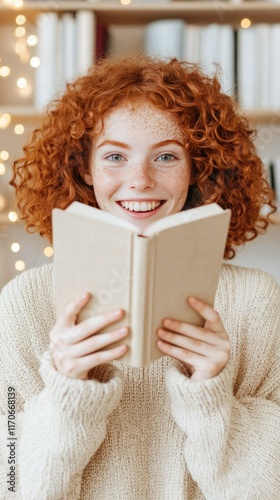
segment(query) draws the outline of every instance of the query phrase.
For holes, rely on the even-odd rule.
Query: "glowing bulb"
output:
[[[26,78],[19,78],[17,81],[17,86],[20,88],[25,88],[27,86],[27,82]]]
[[[6,171],[4,164],[0,163],[0,175],[4,175]]]
[[[24,15],[19,15],[15,18],[17,19],[15,20],[17,25],[21,25],[25,24],[26,19]]]
[[[0,152],[0,159],[4,161],[8,160],[9,158],[9,153],[6,151],[4,150]]]
[[[18,135],[20,135],[24,133],[24,129],[25,130],[23,125],[21,124],[17,124],[14,128],[15,133]]]
[[[240,24],[242,28],[246,28],[245,29],[250,27],[251,23],[250,19],[246,18],[245,18],[241,20]]]
[[[3,210],[5,208],[6,204],[6,198],[5,200],[4,196],[0,195],[0,210]]]
[[[120,0],[122,5],[129,5],[131,2],[131,0]]]
[[[20,244],[16,242],[15,242],[11,244],[11,248],[12,252],[17,253],[20,249]]]
[[[38,57],[34,56],[35,57],[32,57],[30,61],[30,65],[35,68],[39,66],[40,64],[40,59]]]
[[[4,114],[0,115],[0,128],[2,129],[6,129],[9,125],[11,121],[11,115],[7,113],[2,113]]]
[[[16,261],[15,266],[16,270],[21,271],[23,271],[25,268],[25,262],[21,260],[17,260],[19,261]]]
[[[21,37],[25,35],[26,31],[26,29],[25,28],[21,26],[22,27],[17,27],[15,31],[15,35],[18,37]]]
[[[37,44],[38,40],[37,36],[33,35],[29,35],[27,39],[27,45],[30,46],[35,46]]]
[[[0,69],[0,76],[5,77],[7,77],[10,73],[11,71],[9,67],[7,66],[2,66]]]
[[[23,5],[23,0],[14,0],[14,6],[17,7],[22,7]]]
[[[15,211],[11,211],[8,213],[8,217],[11,222],[16,222],[18,220],[18,216],[16,212]]]
[[[48,246],[44,248],[44,255],[47,257],[51,257],[53,254],[53,248],[49,246]]]

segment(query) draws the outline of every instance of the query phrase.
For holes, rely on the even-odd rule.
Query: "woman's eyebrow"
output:
[[[104,141],[100,143],[97,147],[97,149],[98,149],[106,145],[112,145],[123,148],[129,150],[131,150],[131,147],[127,144],[119,141],[111,140],[104,140]],[[160,141],[160,142],[153,145],[154,148],[160,147],[173,143],[177,144],[183,147],[186,147],[181,142],[174,139],[166,139],[168,140]]]
[[[130,146],[125,143],[113,140],[105,140],[97,146],[97,149],[106,145],[112,145],[126,149],[130,150],[131,148]]]
[[[154,147],[159,147],[167,145],[171,143],[174,143],[183,147],[185,147],[184,144],[177,140],[173,139],[167,139],[169,140],[165,140],[160,142],[156,144],[154,144]]]

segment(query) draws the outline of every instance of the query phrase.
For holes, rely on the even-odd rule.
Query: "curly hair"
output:
[[[222,93],[217,76],[211,78],[203,74],[198,66],[175,59],[164,61],[143,55],[115,60],[108,58],[95,65],[86,75],[67,85],[64,95],[50,104],[41,126],[34,131],[29,142],[23,149],[25,155],[13,163],[13,176],[10,183],[16,190],[17,204],[28,231],[36,231],[52,240],[51,212],[56,207],[64,209],[75,200],[98,208],[93,188],[85,183],[83,176],[88,170],[90,154],[98,123],[104,124],[104,118],[114,109],[130,101],[145,100],[159,109],[173,114],[187,139],[192,163],[192,180],[185,207],[192,207],[216,202],[223,208],[231,208],[232,216],[224,257],[230,260],[235,254],[234,247],[253,239],[268,228],[268,220],[260,210],[266,203],[272,214],[276,209],[273,203],[273,193],[264,175],[263,166],[254,146],[255,131],[250,128],[248,121],[239,111],[232,98]]]

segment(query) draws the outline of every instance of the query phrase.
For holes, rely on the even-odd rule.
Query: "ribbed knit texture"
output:
[[[4,287],[0,299],[0,366],[1,444],[0,499],[24,500],[280,500],[280,290],[272,278],[263,272],[225,265],[222,270],[215,304],[230,337],[232,353],[230,361],[217,377],[204,381],[190,381],[183,364],[165,356],[142,369],[128,367],[120,361],[92,369],[92,379],[86,381],[70,379],[56,371],[48,351],[50,331],[55,322],[52,265],[47,265],[24,273]],[[17,463],[17,493],[8,492],[7,475],[7,389],[10,385],[15,387],[17,399],[16,443]]]

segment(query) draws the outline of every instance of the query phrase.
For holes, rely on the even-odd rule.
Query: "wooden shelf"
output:
[[[96,3],[88,1],[61,1],[57,0],[53,2],[46,2],[38,1],[34,2],[26,1],[22,7],[18,8],[3,4],[0,5],[0,23],[5,24],[14,24],[16,15],[21,14],[25,15],[29,22],[35,23],[38,13],[52,11],[60,13],[67,12],[75,12],[82,9],[94,11],[99,22],[107,24],[145,24],[156,20],[172,18],[179,18],[191,23],[204,24],[215,23],[239,25],[241,20],[245,17],[248,17],[252,23],[275,23],[280,22],[280,4],[269,3],[264,1],[244,1],[239,4],[226,0],[220,0],[216,2],[205,1],[175,1],[168,3],[152,3],[136,4],[132,3],[126,6],[111,2],[101,1]]]
[[[42,114],[36,110],[32,107],[18,106],[0,106],[0,114],[7,113],[11,115],[12,121],[20,120],[29,122],[33,121],[37,121],[42,118]],[[280,110],[261,109],[257,109],[253,110],[244,111],[249,120],[257,124],[273,122],[274,123],[280,123]]]
[[[20,120],[26,122],[35,122],[39,121],[42,117],[42,115],[32,107],[26,106],[0,106],[0,115],[6,113],[11,115],[11,121],[14,122]]]

